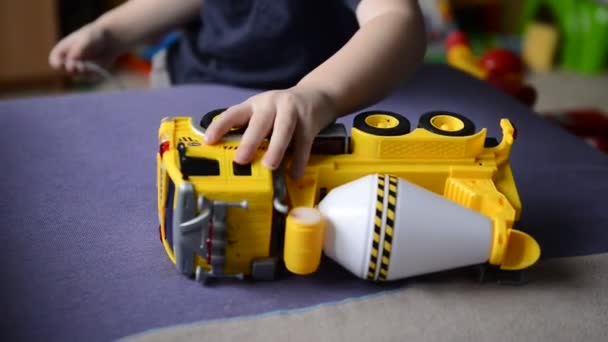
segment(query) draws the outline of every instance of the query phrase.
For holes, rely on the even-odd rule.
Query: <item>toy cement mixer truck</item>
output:
[[[297,181],[284,175],[282,170],[270,171],[260,164],[267,142],[260,147],[253,162],[245,166],[232,162],[243,129],[235,128],[217,145],[202,144],[205,130],[213,118],[222,113],[220,109],[206,113],[198,123],[190,117],[164,118],[160,124],[157,163],[157,183],[160,239],[169,258],[181,273],[205,283],[211,279],[234,277],[241,279],[273,280],[282,264],[291,273],[305,275],[315,273],[324,254],[359,278],[375,281],[387,281],[469,266],[486,265],[508,272],[526,269],[536,263],[540,256],[540,248],[532,236],[514,228],[521,214],[521,204],[509,162],[509,154],[516,132],[507,118],[500,121],[503,136],[501,141],[488,137],[485,127],[477,133],[473,123],[465,115],[444,111],[424,112],[414,130],[405,116],[387,111],[370,111],[358,114],[354,119],[350,135],[343,124],[333,124],[316,137],[305,175]]]

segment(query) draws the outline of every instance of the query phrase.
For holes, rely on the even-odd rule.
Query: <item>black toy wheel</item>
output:
[[[463,115],[457,113],[445,111],[433,111],[422,114],[417,127],[422,128],[434,133],[447,136],[467,136],[475,133],[475,126],[473,122]]]
[[[205,130],[207,129],[213,120],[217,118],[220,114],[224,112],[228,108],[219,108],[221,109],[216,109],[209,112],[204,115],[203,116],[200,121],[200,126]],[[246,126],[242,126],[244,127],[235,127],[231,129],[229,133],[232,134],[242,134],[245,132]]]
[[[408,119],[399,114],[386,111],[369,111],[358,114],[353,120],[353,127],[370,134],[381,136],[396,136],[408,134],[411,126]]]

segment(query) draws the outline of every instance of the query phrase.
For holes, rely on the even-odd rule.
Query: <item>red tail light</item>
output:
[[[160,144],[159,151],[159,152],[162,159],[163,154],[168,150],[170,146],[169,141],[164,141]]]

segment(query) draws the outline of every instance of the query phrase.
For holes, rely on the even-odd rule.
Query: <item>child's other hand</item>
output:
[[[120,44],[109,32],[98,25],[94,22],[83,27],[64,38],[53,48],[49,55],[49,64],[55,69],[64,71],[73,76],[86,76],[87,72],[84,62],[93,62],[103,67],[107,66],[113,62],[120,52]]]
[[[323,92],[313,89],[300,88],[296,87],[285,90],[268,91],[254,96],[239,104],[229,108],[210,124],[205,135],[205,142],[211,144],[217,142],[233,127],[248,126],[242,137],[240,145],[235,156],[235,162],[242,164],[251,162],[255,152],[264,139],[272,132],[268,148],[262,160],[262,164],[266,167],[273,170],[279,166],[283,158],[288,145],[293,141],[293,157],[290,172],[292,177],[297,179],[302,176],[310,155],[313,141],[317,134],[325,127],[334,121],[337,117],[330,100]]]

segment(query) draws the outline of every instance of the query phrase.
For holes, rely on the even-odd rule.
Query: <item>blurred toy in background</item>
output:
[[[465,32],[457,30],[450,33],[447,37],[445,43],[447,61],[448,65],[463,71],[475,77],[486,81],[501,90],[511,95],[528,106],[533,107],[537,99],[537,92],[532,86],[525,84],[524,79],[525,67],[521,57],[509,49],[503,48],[492,48],[488,50],[480,56],[475,55]]]
[[[448,0],[428,0],[426,1],[420,1],[420,5],[425,19],[425,24],[428,38],[433,41],[441,39],[442,41],[448,32],[454,28],[453,21]]]
[[[130,71],[141,74],[145,76],[149,75],[152,67],[152,60],[155,54],[167,48],[178,39],[179,33],[177,32],[169,32],[156,42],[138,48],[119,57],[117,64],[122,67]]]
[[[121,69],[124,69],[134,73],[139,74],[144,76],[148,76],[151,71],[152,66],[150,61],[143,58],[136,52],[128,52],[118,57],[116,63]]]
[[[445,53],[443,41],[449,32],[453,31],[455,27],[453,22],[453,18],[451,13],[449,0],[425,0],[419,2],[421,8],[425,19],[425,24],[427,39],[427,50],[425,58],[425,62],[438,63],[445,63]]]
[[[498,47],[510,49],[519,55],[521,48],[521,36],[518,32],[522,0],[515,1],[487,0],[427,0],[419,2],[422,8],[425,17],[428,43],[426,61],[429,62],[446,63],[446,57],[445,40],[450,33],[456,30],[466,32],[469,45],[474,54],[480,55],[487,50]]]
[[[531,69],[538,72],[545,72],[557,66],[565,70],[587,74],[596,74],[604,71],[608,62],[608,9],[608,1],[604,0],[527,0],[522,12],[520,30],[523,36],[523,50],[522,55],[527,66]]]

